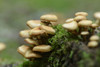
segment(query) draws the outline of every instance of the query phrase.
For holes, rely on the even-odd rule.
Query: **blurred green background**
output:
[[[2,58],[3,62],[0,62],[0,64],[5,64],[14,63],[20,61],[24,60],[23,59],[23,57],[17,53],[17,47],[21,45],[22,44],[27,44],[25,43],[23,38],[19,37],[19,31],[29,28],[26,25],[26,21],[32,19],[39,19],[40,16],[44,14],[51,13],[55,14],[60,17],[58,18],[62,20],[68,18],[69,18],[74,16],[74,12],[75,13],[79,11],[85,11],[89,13],[88,19],[93,19],[93,13],[97,11],[100,11],[100,0],[0,0],[0,42],[4,42],[7,46],[7,47],[4,51],[0,53],[0,58]]]

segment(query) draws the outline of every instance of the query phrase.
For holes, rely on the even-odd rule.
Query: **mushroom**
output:
[[[48,34],[55,34],[55,30],[51,27],[42,25],[40,26],[41,30],[43,30]]]
[[[30,47],[25,45],[21,45],[23,46],[18,47],[17,51],[22,55],[24,56],[26,52],[26,51],[30,49]]]
[[[33,47],[32,51],[33,49],[33,51],[42,52],[50,52],[51,50],[51,46],[49,45],[40,45]]]
[[[75,20],[72,18],[70,18],[66,20],[65,23],[69,23]]]
[[[91,20],[83,20],[79,22],[78,25],[82,27],[87,27],[91,26],[92,22]]]
[[[99,41],[99,36],[95,35],[92,35],[90,38],[91,41]]]
[[[6,48],[6,45],[4,43],[0,43],[0,52]]]
[[[83,31],[88,31],[88,27],[90,27],[92,23],[92,21],[90,20],[83,20],[79,22],[78,21],[78,25],[80,28],[80,32]]]
[[[29,32],[30,35],[35,36],[44,34],[45,32],[46,31],[42,30],[31,29]]]
[[[91,41],[88,43],[88,47],[93,48],[98,46],[98,42],[96,41]]]
[[[87,31],[83,31],[82,30],[81,35],[86,36],[84,35],[89,35],[89,32]]]
[[[88,16],[88,13],[86,12],[79,12],[75,13],[75,16]]]
[[[48,26],[51,25],[51,21],[53,24],[53,22],[57,22],[58,19],[56,15],[50,14],[45,14],[47,15],[43,15],[40,17],[41,21],[43,24]]]
[[[34,28],[37,27],[41,25],[41,21],[39,20],[29,20],[28,22],[27,20],[27,24],[26,22],[27,26],[29,26],[30,28]]]
[[[31,30],[22,30],[24,31],[20,31],[20,33],[19,33],[21,37],[30,37],[29,31]]]
[[[77,16],[73,19],[78,22],[82,20],[86,20],[87,18],[84,16]]]
[[[86,40],[87,35],[89,35],[89,32],[87,31],[83,31],[82,30],[81,35],[83,38],[85,42]]]
[[[38,45],[38,42],[35,40],[28,38],[26,38],[25,41],[30,44],[33,45]]]
[[[42,56],[36,53],[32,52],[32,50],[27,50],[24,56],[24,57],[28,59],[35,58],[41,58]]]
[[[95,29],[96,28],[98,27],[98,24],[94,23],[92,25],[91,23],[91,28]]]
[[[73,22],[66,23],[62,25],[65,29],[72,31],[77,29],[78,27],[78,25],[76,21],[71,21]]]
[[[96,19],[96,25],[97,23],[100,27],[100,12],[96,12],[95,14],[94,12],[94,16]]]

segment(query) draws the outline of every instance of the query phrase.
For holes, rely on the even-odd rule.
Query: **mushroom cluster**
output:
[[[54,23],[58,22],[57,21],[57,16],[56,15],[46,14],[48,15],[44,15],[40,17],[40,20],[31,20],[27,21],[26,25],[27,23],[27,26],[31,29],[20,31],[20,33],[19,33],[21,37],[24,37],[26,42],[32,46],[23,45],[19,47],[17,51],[23,56],[27,59],[37,58],[41,58],[41,56],[42,58],[41,53],[50,52],[51,50],[51,46],[49,45],[47,45],[46,40],[49,40],[47,39],[55,34],[55,30],[51,27],[53,24]]]
[[[89,29],[92,29],[92,34],[93,36],[90,37],[90,42],[88,43],[88,47],[91,47],[94,46],[94,44],[96,44],[95,46],[96,47],[98,43],[97,40],[99,40],[99,37],[97,35],[95,35],[95,29],[100,26],[97,23],[93,23],[93,21],[89,20],[85,17],[88,16],[88,13],[85,12],[77,12],[77,13],[75,13],[75,18],[70,18],[66,20],[65,23],[61,26],[70,32],[76,35],[81,35],[84,40],[86,40],[87,36],[91,35],[91,33]],[[95,42],[95,38],[97,38]],[[94,40],[91,39],[94,38]],[[97,15],[97,13],[95,15]],[[91,45],[92,42],[92,45]],[[79,30],[77,31],[77,30]],[[100,14],[99,15],[100,15]],[[100,17],[100,16],[99,16]]]

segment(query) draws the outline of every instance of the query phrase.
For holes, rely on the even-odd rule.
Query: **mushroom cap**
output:
[[[56,15],[50,14],[45,14],[47,15],[43,15],[40,17],[41,21],[46,22],[56,22],[58,19]]]
[[[40,28],[42,29],[40,30],[44,30],[47,34],[55,34],[55,30],[51,27],[43,25],[42,24]]]
[[[20,33],[19,33],[21,37],[30,37],[29,32],[31,30],[22,30],[24,31],[20,31]]]
[[[25,41],[29,44],[34,45],[38,45],[38,42],[32,39],[28,38],[26,38]]]
[[[28,22],[27,20],[27,24],[26,22],[27,26],[29,26],[30,28],[34,28],[37,27],[41,25],[41,21],[39,20],[29,20]]]
[[[33,29],[29,31],[29,34],[33,36],[41,35],[45,33],[45,31],[43,30],[39,30]]]
[[[79,12],[75,13],[75,16],[88,16],[88,13],[86,12]]]
[[[83,20],[79,22],[78,25],[82,27],[86,27],[91,26],[92,22],[91,20]]]
[[[89,32],[87,31],[83,31],[82,30],[81,35],[89,35]]]
[[[25,45],[21,45],[23,46],[18,47],[17,51],[22,55],[24,56],[26,52],[26,51],[30,49],[30,47]]]
[[[100,12],[96,12],[95,14],[94,12],[94,16],[95,18],[100,20]]]
[[[96,41],[91,41],[88,43],[88,47],[89,47],[93,48],[98,46],[98,42]]]
[[[99,41],[99,36],[95,35],[92,35],[90,38],[91,41]]]
[[[41,58],[42,56],[36,53],[32,52],[32,50],[27,50],[24,56],[24,57],[28,59],[33,58]]]
[[[76,21],[71,21],[73,22],[63,24],[62,26],[66,29],[69,30],[76,30],[78,27],[78,25]]]
[[[97,28],[98,26],[98,24],[94,23],[92,24],[91,25],[92,28]]]
[[[0,51],[4,50],[6,47],[7,46],[3,43],[0,43]]]
[[[77,16],[73,19],[76,21],[86,20],[87,18],[84,16],[79,16],[81,15]]]
[[[66,20],[65,23],[69,23],[75,20],[72,18],[70,18]]]
[[[42,52],[50,52],[51,50],[51,46],[49,45],[40,45],[33,47],[33,51]]]

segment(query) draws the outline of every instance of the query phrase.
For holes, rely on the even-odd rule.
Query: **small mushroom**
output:
[[[75,20],[72,18],[70,18],[66,20],[65,23],[69,23]]]
[[[22,30],[24,31],[20,31],[20,33],[19,33],[21,37],[30,37],[29,31],[31,30]]]
[[[91,20],[83,20],[79,22],[78,25],[82,27],[87,27],[91,26],[92,22]]]
[[[44,34],[45,32],[46,31],[42,30],[31,29],[29,32],[30,35],[35,36]]]
[[[98,24],[94,23],[92,25],[91,23],[91,28],[95,29],[96,28],[98,27]]]
[[[88,43],[88,47],[93,48],[97,47],[98,46],[98,42],[96,41],[91,41]]]
[[[43,30],[48,34],[55,34],[55,30],[51,27],[42,25],[40,26],[41,30]]]
[[[22,55],[24,56],[26,52],[26,51],[30,49],[30,47],[25,45],[21,45],[23,46],[18,47],[17,51]]]
[[[36,53],[32,52],[32,50],[27,50],[24,56],[24,57],[28,59],[35,58],[41,58],[42,56]]]
[[[56,15],[50,14],[45,14],[47,15],[42,15],[40,18],[42,23],[45,25],[49,26],[51,23],[51,22],[54,23],[52,22],[57,22],[58,19]]]
[[[65,29],[70,30],[72,31],[77,29],[78,27],[78,25],[76,21],[73,21],[69,23],[66,23],[62,25]]]
[[[4,43],[0,43],[0,52],[6,48],[6,45]]]
[[[100,27],[100,12],[96,12],[95,14],[94,12],[94,16],[97,20],[96,21],[96,25],[97,23]]]
[[[86,12],[79,12],[75,13],[75,16],[88,16],[88,13]]]
[[[82,31],[81,34],[81,35],[85,36],[83,35],[89,35],[89,32],[87,31]]]
[[[92,35],[90,38],[91,41],[99,41],[99,36],[95,35]]]
[[[49,45],[41,45],[33,47],[33,51],[42,52],[50,52],[51,50],[51,46]]]
[[[27,21],[27,26],[31,27],[29,28],[34,28],[40,26],[41,25],[41,21],[39,20],[31,20]]]
[[[73,19],[78,22],[84,20],[88,19],[84,16],[77,16]]]
[[[38,45],[38,42],[35,40],[28,38],[26,38],[25,41],[30,44],[33,45]]]

